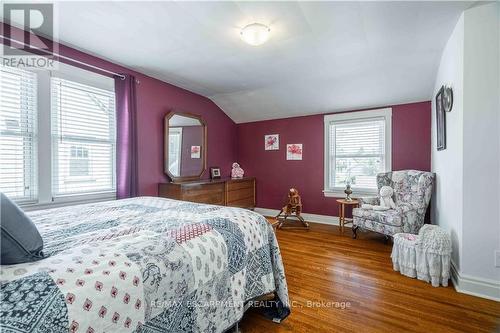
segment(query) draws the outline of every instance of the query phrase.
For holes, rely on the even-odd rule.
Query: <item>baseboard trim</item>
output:
[[[489,299],[495,301],[500,302],[500,282],[495,280],[485,279],[467,275],[461,274],[458,270],[456,265],[452,259],[451,266],[451,279],[456,291],[462,293],[478,297]]]
[[[316,223],[332,225],[339,225],[339,218],[335,216],[321,215],[318,214],[302,213],[302,217],[308,222],[312,222]],[[279,214],[279,210],[264,208],[260,208],[256,207],[254,211],[265,216],[270,217],[274,217]]]

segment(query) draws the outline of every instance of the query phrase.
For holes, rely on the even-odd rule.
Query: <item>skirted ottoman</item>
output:
[[[447,286],[450,277],[451,243],[450,236],[444,230],[437,226],[433,225],[424,225],[420,230],[418,235],[403,233],[399,233],[394,235],[393,247],[391,256],[393,263],[393,269],[400,272],[403,275],[428,282],[431,282],[432,286],[437,287],[441,284],[443,286]]]
[[[400,272],[403,275],[413,278],[417,278],[416,265],[416,249],[417,235],[406,233],[398,233],[393,236],[393,247],[391,256],[393,264],[393,269]]]

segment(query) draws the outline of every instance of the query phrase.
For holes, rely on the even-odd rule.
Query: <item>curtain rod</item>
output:
[[[99,67],[68,57],[56,53],[52,53],[41,48],[39,48],[11,38],[3,35],[0,35],[3,39],[11,41],[21,45],[29,47],[38,51],[44,52],[46,56],[47,55],[53,56],[73,62],[96,70],[116,76],[120,77],[122,80],[126,77],[122,74],[107,70],[103,68]]]

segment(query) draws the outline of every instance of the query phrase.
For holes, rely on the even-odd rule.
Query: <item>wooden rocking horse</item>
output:
[[[302,207],[301,198],[297,189],[291,188],[288,194],[288,199],[286,204],[281,210],[279,214],[275,217],[277,220],[277,229],[291,229],[293,228],[308,229],[309,225],[304,219],[301,215]],[[295,218],[303,224],[301,225],[284,225],[288,218]]]

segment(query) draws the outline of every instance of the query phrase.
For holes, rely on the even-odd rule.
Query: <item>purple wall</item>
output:
[[[202,116],[208,127],[208,144],[207,151],[208,157],[207,166],[219,166],[224,175],[228,175],[236,156],[236,143],[234,139],[237,135],[236,124],[215,104],[207,98],[189,91],[96,57],[66,46],[60,43],[58,52],[62,55],[100,67],[114,72],[132,74],[140,82],[137,87],[139,166],[139,195],[157,195],[157,183],[168,181],[168,177],[163,173],[163,118],[169,111],[180,110]],[[0,28],[2,35],[6,24],[1,23]],[[209,174],[205,171],[204,178],[209,178]],[[18,34],[23,32],[14,28]],[[63,61],[74,66],[74,63]],[[21,36],[17,40],[24,40]],[[4,40],[0,39],[0,44]]]
[[[140,194],[145,195],[156,195],[158,182],[168,181],[168,177],[163,172],[163,117],[170,111],[176,109],[202,116],[207,125],[208,146],[207,151],[207,166],[220,166],[223,174],[229,174],[236,155],[236,124],[209,99],[166,83],[142,75],[138,78],[141,82],[137,87],[139,139],[139,172]],[[210,178],[207,170],[202,178]]]
[[[287,192],[290,187],[297,187],[301,194],[304,207],[304,212],[317,214],[338,216],[338,208],[334,198],[325,198],[322,192],[324,184],[324,128],[323,115],[308,116],[238,124],[238,160],[246,175],[257,177],[257,207],[276,209],[280,209],[283,204]],[[392,170],[410,169],[430,171],[431,141],[431,102],[421,102],[393,106],[392,127]],[[303,143],[303,161],[286,161],[286,143]],[[264,134],[280,134],[280,149],[276,151],[264,151]]]

